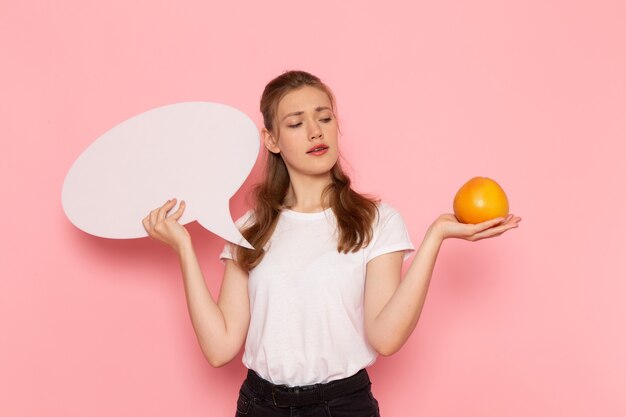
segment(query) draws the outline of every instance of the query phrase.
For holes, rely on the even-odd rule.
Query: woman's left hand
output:
[[[522,218],[509,214],[506,218],[502,217],[476,224],[468,224],[460,223],[453,214],[441,214],[431,226],[431,230],[438,235],[441,239],[454,238],[458,238],[470,241],[474,241],[499,236],[510,229],[517,227]]]

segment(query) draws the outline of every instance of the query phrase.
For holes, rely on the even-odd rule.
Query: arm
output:
[[[203,353],[210,364],[215,367],[224,365],[233,359],[240,349],[245,339],[250,319],[247,283],[248,273],[239,267],[231,260],[227,260],[218,302],[215,302],[207,287],[196,256],[189,233],[178,221],[184,212],[185,204],[183,200],[178,210],[166,218],[166,213],[174,207],[176,200],[170,200],[161,207],[152,211],[143,221],[143,226],[151,237],[168,245],[174,249],[178,256],[183,277],[188,309],[194,330]]]
[[[381,255],[373,259],[367,264],[365,298],[365,330],[369,342],[382,356],[388,356],[398,351],[404,344],[415,328],[423,307],[437,256],[443,240],[452,237],[473,241],[500,235],[509,229],[514,228],[521,219],[510,216],[505,219],[499,218],[475,225],[461,224],[452,215],[446,214],[439,217],[429,228],[404,278],[401,281],[402,252],[394,252]]]
[[[235,357],[244,343],[250,320],[249,302],[247,285],[248,273],[240,268],[230,259],[226,260],[226,264],[217,304],[207,287],[191,242],[188,243],[178,253],[184,284],[188,309],[192,324],[204,356],[213,367],[217,367],[225,365]]]
[[[366,334],[370,343],[380,355],[387,356],[393,354],[401,348],[415,328],[425,300],[436,258],[443,240],[429,229],[412,262],[403,280],[401,280],[401,273],[403,253],[401,251],[384,254],[373,259],[367,264],[365,298],[365,318]]]

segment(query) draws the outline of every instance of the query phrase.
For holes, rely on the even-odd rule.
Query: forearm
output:
[[[228,351],[227,346],[228,342],[226,323],[221,310],[207,288],[196,254],[191,242],[177,250],[183,278],[188,310],[198,341],[205,356],[212,366],[220,366],[224,364],[223,354]]]
[[[393,354],[401,348],[416,327],[420,315],[425,301],[436,259],[443,240],[431,227],[427,232],[403,279],[393,295],[376,318],[374,326],[378,335],[377,339],[385,341],[381,354],[388,355]]]

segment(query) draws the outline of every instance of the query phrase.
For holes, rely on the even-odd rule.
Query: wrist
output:
[[[191,239],[186,239],[174,246],[174,249],[179,257],[182,257],[191,252],[193,252],[193,247]]]
[[[436,222],[432,223],[434,224],[431,224],[426,233],[426,238],[429,238],[435,240],[439,243],[442,243],[446,238],[446,237],[441,229],[440,225]]]

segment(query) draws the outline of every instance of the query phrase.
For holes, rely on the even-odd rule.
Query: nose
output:
[[[311,127],[311,129],[309,133],[309,136],[310,140],[322,139],[323,135],[320,125],[316,122],[314,122]]]

